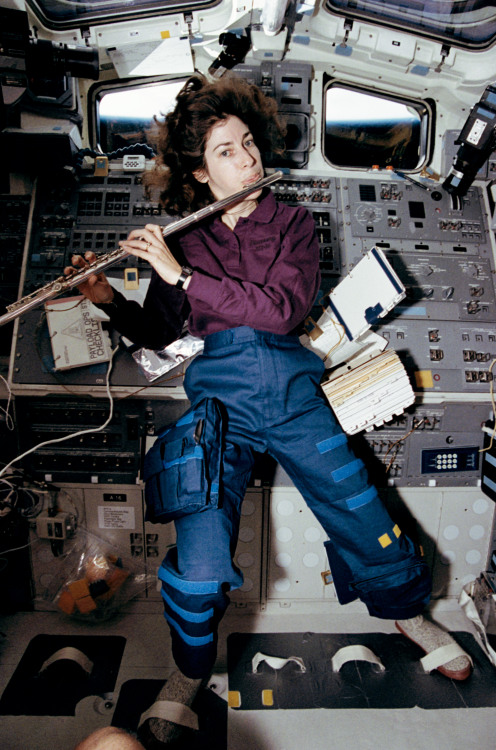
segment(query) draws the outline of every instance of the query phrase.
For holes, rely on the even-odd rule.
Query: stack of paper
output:
[[[363,430],[368,431],[389,421],[414,402],[415,396],[405,369],[395,351],[388,350],[354,367],[344,366],[333,372],[322,386],[325,394],[345,432],[351,435]]]

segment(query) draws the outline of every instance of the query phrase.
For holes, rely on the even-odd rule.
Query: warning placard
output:
[[[131,506],[98,506],[98,525],[100,529],[126,529],[135,530],[135,508]]]

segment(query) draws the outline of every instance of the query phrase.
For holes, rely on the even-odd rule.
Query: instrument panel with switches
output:
[[[269,187],[278,201],[305,206],[313,216],[320,247],[322,282],[315,308],[317,316],[327,295],[374,244],[382,249],[406,288],[407,296],[374,329],[397,351],[420,398],[406,415],[405,433],[427,416],[420,395],[427,394],[443,403],[422,430],[417,429],[395,449],[395,459],[386,472],[380,467],[374,470],[379,483],[424,486],[435,484],[477,483],[477,453],[482,441],[480,425],[489,415],[489,390],[493,375],[491,363],[496,356],[496,308],[495,263],[483,189],[474,186],[457,202],[435,185],[427,190],[387,172],[365,178],[302,173],[285,175]],[[155,202],[146,199],[140,175],[112,168],[106,177],[83,173],[78,182],[40,178],[36,192],[29,246],[26,253],[24,294],[60,275],[73,254],[91,250],[98,255],[114,250],[119,239],[149,220],[166,225],[170,220]],[[74,481],[131,482],[138,478],[140,441],[123,439],[129,433],[125,424],[142,424],[144,403],[165,398],[164,422],[177,405],[186,403],[182,387],[182,371],[150,385],[128,351],[118,350],[113,363],[110,383],[118,395],[121,388],[125,406],[118,406],[115,420],[102,435],[78,444],[64,444],[36,453],[30,464],[38,477],[47,474],[65,482],[62,456],[70,457]],[[55,373],[51,363],[50,344],[42,311],[33,310],[20,318],[11,367],[12,389],[17,394],[23,449],[75,425],[72,411],[78,407],[78,392],[85,414],[88,408],[86,398],[97,389],[103,398],[107,365],[82,367]],[[387,424],[364,438],[377,458],[398,434],[399,425]],[[107,273],[112,278],[123,277],[126,269],[135,268],[139,284],[145,283],[150,272],[139,260],[126,258]],[[457,412],[463,425],[453,444],[447,445],[448,434],[437,428]],[[54,394],[69,402],[69,415],[65,421],[61,411],[51,416],[37,398],[49,405]],[[476,408],[470,403],[461,417],[455,400],[461,395],[480,400]],[[67,389],[78,389],[68,398]],[[114,345],[120,339],[113,331]]]

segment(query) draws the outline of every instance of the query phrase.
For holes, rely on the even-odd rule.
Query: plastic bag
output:
[[[147,574],[144,562],[124,556],[119,549],[110,543],[95,536],[83,528],[79,529],[64,560],[64,580],[56,579],[57,592],[49,591],[47,595],[60,611],[73,618],[90,622],[99,622],[115,615],[123,605],[144,591],[148,585],[155,583],[155,575]]]
[[[198,338],[189,334],[185,334],[161,350],[154,350],[145,348],[141,348],[133,353],[132,355],[140,370],[150,382],[155,380],[171,370],[175,367],[191,359],[203,350],[204,344],[203,339]]]

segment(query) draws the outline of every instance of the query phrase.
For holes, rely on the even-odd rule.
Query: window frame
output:
[[[220,4],[223,0],[132,0],[137,5],[123,4],[119,5],[117,0],[114,8],[82,12],[70,18],[56,18],[43,6],[44,0],[26,0],[26,4],[46,29],[59,31],[77,29],[82,27],[116,23],[145,18],[159,17],[180,13],[190,13],[211,8]],[[91,6],[91,0],[87,2]],[[84,7],[84,2],[80,4]]]
[[[449,24],[441,19],[437,25],[453,29],[451,34],[436,27],[436,22],[431,22],[430,28],[426,23],[416,22],[413,15],[409,17],[405,12],[409,0],[386,0],[382,2],[378,0],[361,0],[362,5],[370,4],[371,8],[357,8],[351,6],[358,4],[351,0],[325,0],[324,10],[334,16],[339,16],[350,20],[354,19],[375,25],[397,29],[403,32],[430,39],[452,46],[473,50],[480,50],[490,48],[496,41],[496,10],[492,19],[483,19],[477,22],[468,20],[464,25],[467,29],[485,28],[489,22],[493,20],[494,31],[489,38],[471,40],[463,37],[463,24]],[[462,0],[452,0],[452,5],[461,4]],[[482,9],[484,9],[483,0],[479,0]],[[457,14],[452,14],[451,18],[456,18]],[[460,19],[463,13],[459,14]]]
[[[332,87],[336,87],[409,106],[418,111],[421,123],[420,128],[420,138],[421,156],[416,167],[412,169],[395,168],[399,171],[409,174],[415,174],[421,172],[427,165],[431,159],[434,140],[435,116],[435,103],[428,99],[414,99],[383,90],[362,86],[341,80],[324,74],[321,138],[321,150],[324,161],[334,169],[345,171],[355,171],[362,172],[371,169],[373,165],[367,166],[344,166],[333,163],[326,153],[326,135],[327,93]]]
[[[106,152],[99,140],[100,124],[98,109],[98,101],[107,93],[135,89],[143,86],[150,87],[166,84],[176,84],[180,87],[185,84],[189,76],[184,76],[173,78],[162,76],[151,76],[149,77],[140,77],[124,79],[113,79],[97,82],[91,86],[88,92],[88,140],[91,147],[96,150],[101,149],[105,154]],[[160,112],[154,113],[159,116]]]

